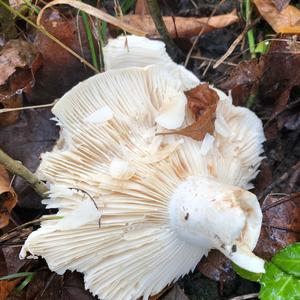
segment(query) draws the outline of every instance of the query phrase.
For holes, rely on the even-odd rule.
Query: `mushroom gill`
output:
[[[218,249],[240,266],[251,271],[263,272],[263,260],[251,254],[259,235],[262,219],[261,211],[256,197],[248,191],[260,165],[264,136],[261,122],[250,110],[232,105],[231,98],[218,90],[219,100],[216,113],[215,130],[210,140],[201,142],[177,135],[155,135],[163,128],[183,128],[194,122],[187,108],[184,91],[199,83],[191,73],[165,56],[166,66],[151,59],[160,56],[162,44],[141,38],[128,36],[128,46],[142,58],[143,48],[153,44],[147,60],[133,63],[134,56],[122,51],[124,38],[110,42],[105,51],[111,51],[106,58],[106,63],[112,56],[115,60],[120,54],[121,70],[108,63],[106,72],[94,76],[79,84],[63,96],[52,109],[61,127],[60,143],[50,152],[44,154],[37,174],[49,183],[50,189],[49,199],[42,201],[50,208],[58,208],[59,219],[43,221],[40,228],[30,235],[23,246],[20,256],[25,257],[27,252],[45,258],[51,270],[61,274],[68,270],[76,270],[84,274],[85,287],[101,299],[110,300],[145,299],[161,291],[164,287],[195,268],[201,258],[214,248]],[[182,80],[183,72],[192,77],[188,84]],[[180,109],[174,109],[177,104]]]

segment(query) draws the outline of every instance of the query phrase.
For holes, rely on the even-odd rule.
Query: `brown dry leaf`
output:
[[[225,282],[232,281],[235,277],[235,273],[231,266],[231,261],[227,258],[220,252],[216,250],[211,250],[208,255],[207,257],[202,258],[202,259],[198,265],[197,268],[200,272],[209,278],[216,281]]]
[[[207,108],[211,106],[215,106],[217,103],[219,99],[219,97],[216,91],[210,88],[208,84],[204,83],[205,84],[200,84],[196,87],[186,92],[185,93],[187,97],[188,101],[188,105],[189,109],[193,112],[194,116],[195,116],[197,120]]]
[[[29,43],[20,39],[16,40],[10,40],[3,48],[0,53],[0,85],[5,84],[7,80],[16,70],[16,68],[22,68],[26,66],[30,66],[36,55],[36,52],[32,44]]]
[[[37,20],[37,25],[40,25],[41,20],[44,13],[47,8],[60,4],[66,4],[85,12],[86,13],[91,16],[97,17],[101,20],[113,25],[125,31],[135,35],[139,35],[143,36],[147,33],[142,29],[137,28],[128,24],[122,20],[114,17],[101,10],[94,7],[90,5],[84,3],[80,1],[72,0],[55,0],[50,2],[42,8],[38,15]]]
[[[263,225],[258,243],[255,249],[256,254],[266,259],[270,259],[277,251],[292,243],[300,241],[300,221],[299,217],[300,213],[300,193],[295,193],[280,198],[270,195],[266,197],[262,206],[263,216]]]
[[[208,107],[196,121],[192,124],[182,129],[169,132],[158,133],[157,135],[166,135],[175,134],[184,136],[189,137],[195,140],[200,141],[205,137],[206,133],[208,133],[212,134],[214,130],[214,126],[215,116],[216,105],[211,105],[213,106]]]
[[[294,6],[290,5],[287,6],[280,11],[279,12],[272,0],[253,0],[259,12],[263,17],[277,33],[300,33],[300,10]]]
[[[8,296],[14,288],[20,281],[20,279],[16,279],[14,280],[9,281],[5,280],[1,280],[0,283],[0,300],[6,300]]]
[[[291,0],[272,0],[272,2],[275,6],[276,8],[279,12],[283,9],[289,4]]]
[[[165,16],[163,18],[170,35],[173,38],[189,38],[198,35],[203,29],[203,33],[209,32],[219,28],[223,28],[237,22],[239,19],[235,10],[230,13],[218,16],[214,16],[210,18],[179,17]],[[158,37],[160,36],[156,29],[155,25],[151,16],[149,15],[126,15],[119,18],[124,22],[134,27],[145,31],[149,37]]]
[[[13,189],[11,188],[8,174],[6,170],[3,166],[0,165],[0,228],[2,228],[6,226],[9,222],[9,218],[11,211],[16,204],[17,202],[17,196]]]

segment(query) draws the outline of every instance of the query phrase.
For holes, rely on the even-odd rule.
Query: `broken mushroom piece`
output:
[[[79,84],[63,96],[52,110],[63,130],[60,142],[64,143],[64,147],[55,147],[53,151],[43,155],[38,174],[50,184],[50,198],[44,201],[48,208],[58,208],[59,219],[43,221],[40,228],[30,235],[23,246],[20,256],[25,258],[27,252],[44,257],[50,269],[60,274],[68,270],[76,270],[84,274],[85,287],[102,300],[132,300],[157,294],[167,285],[194,269],[202,257],[212,249],[218,249],[238,265],[253,272],[264,272],[264,261],[251,253],[259,237],[262,215],[256,196],[247,191],[260,163],[264,136],[261,121],[248,109],[233,106],[230,98],[220,91],[212,142],[198,141],[188,137],[176,135],[155,135],[165,126],[170,127],[170,115],[163,117],[162,108],[174,97],[186,103],[181,81],[161,65],[110,70],[94,76]],[[179,119],[177,110],[174,116],[178,128],[184,128],[193,122],[186,105],[182,105],[183,114]],[[97,123],[97,111],[101,117]],[[204,142],[206,151],[201,151]]]

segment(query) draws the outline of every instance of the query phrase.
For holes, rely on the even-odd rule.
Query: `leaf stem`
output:
[[[247,34],[249,49],[251,55],[251,59],[255,59],[256,58],[255,47],[255,40],[253,28],[252,28],[248,30]],[[251,21],[251,4],[250,0],[244,0],[245,15],[245,19],[248,25]]]

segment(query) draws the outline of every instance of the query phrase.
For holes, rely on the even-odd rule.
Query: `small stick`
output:
[[[170,36],[162,17],[159,6],[157,2],[157,0],[147,0],[148,7],[152,18],[158,32],[165,43],[167,47],[167,49],[170,55],[175,61],[178,60],[178,57],[181,56],[181,52],[176,45]]]
[[[44,183],[40,180],[28,169],[20,162],[13,159],[2,150],[0,148],[0,164],[1,164],[10,172],[21,177],[30,184],[33,188],[42,198],[46,198],[46,194],[48,191],[48,189]]]
[[[228,299],[231,300],[243,300],[257,298],[259,294],[260,293],[251,293],[253,294],[248,294],[235,297]]]

